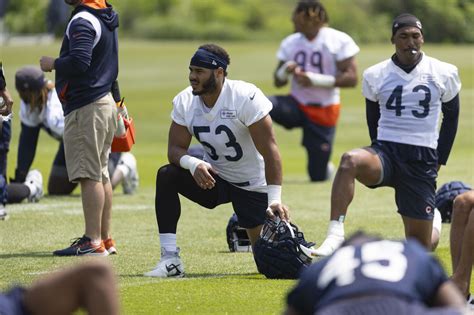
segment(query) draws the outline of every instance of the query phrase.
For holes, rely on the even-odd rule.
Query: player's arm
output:
[[[459,115],[459,93],[453,99],[446,103],[442,103],[442,108],[443,118],[439,134],[438,144],[437,148],[438,154],[438,165],[445,165],[447,162],[457,131]]]
[[[187,154],[187,150],[191,142],[192,136],[186,127],[178,124],[173,121],[170,127],[168,141],[168,158],[169,162],[189,170],[197,183],[202,189],[212,189],[215,184],[215,180],[209,171],[216,173],[210,164],[202,160]]]
[[[265,166],[265,175],[268,188],[268,197],[269,207],[273,211],[266,211],[271,218],[274,213],[279,213],[280,217],[287,220],[289,219],[288,209],[281,202],[282,168],[281,157],[276,142],[272,126],[272,121],[269,115],[266,116],[248,127],[256,148],[263,158]]]
[[[294,72],[297,65],[294,61],[282,61],[280,60],[274,72],[274,85],[277,87],[281,87],[287,84],[290,75]]]
[[[174,164],[180,167],[180,161],[181,157],[187,154],[187,150],[191,141],[192,136],[186,127],[178,124],[173,121],[170,126],[168,138],[168,158],[169,162]]]
[[[352,87],[356,86],[358,81],[357,72],[357,68],[355,58],[354,56],[338,62],[336,64],[338,71],[338,73],[335,78],[335,84],[333,84],[337,87]]]
[[[366,119],[368,127],[369,133],[370,138],[372,142],[376,140],[377,140],[377,134],[378,122],[380,118],[380,107],[378,103],[370,100],[366,98],[365,100],[366,106]]]
[[[336,62],[338,72],[336,76],[328,74],[319,73],[307,71],[304,71],[298,67],[294,70],[295,80],[301,85],[307,87],[311,87],[311,86],[327,88],[342,87],[354,87],[357,83],[357,69],[355,61],[355,57],[351,57],[344,60]]]
[[[464,309],[466,305],[466,302],[462,295],[453,282],[449,281],[446,281],[442,284],[441,284],[436,293],[435,300],[435,306],[440,306],[453,307],[461,309]]]
[[[0,64],[0,95],[3,99],[4,104],[4,108],[0,109],[0,115],[7,115],[11,113],[11,109],[13,105],[13,100],[6,86],[6,80],[4,76],[3,67],[1,61]]]

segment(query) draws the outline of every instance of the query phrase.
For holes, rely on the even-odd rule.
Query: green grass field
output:
[[[107,258],[113,263],[119,280],[123,314],[276,314],[282,311],[285,294],[295,281],[269,280],[258,274],[251,255],[247,253],[228,253],[225,237],[225,227],[232,210],[228,205],[209,211],[183,199],[183,210],[179,226],[178,241],[188,277],[178,280],[147,279],[141,275],[153,267],[159,258],[159,246],[154,208],[154,182],[157,169],[166,162],[167,138],[172,98],[188,84],[187,78],[189,59],[201,42],[145,42],[128,40],[121,43],[119,80],[129,111],[136,121],[137,141],[133,151],[138,160],[140,175],[140,188],[136,195],[124,196],[119,188],[114,196],[113,235],[117,242],[119,255]],[[58,258],[51,255],[52,251],[66,246],[71,238],[83,235],[83,217],[78,189],[74,195],[60,198],[46,197],[36,204],[9,205],[10,220],[0,223],[0,289],[6,289],[12,283],[28,284],[41,275],[66,265],[74,264],[84,258]],[[284,167],[283,201],[291,207],[293,220],[305,233],[307,239],[320,243],[325,235],[329,213],[330,183],[312,184],[308,182],[305,169],[306,157],[300,142],[300,130],[288,132],[276,126],[277,139],[282,155]],[[461,95],[461,112],[458,135],[447,166],[440,169],[439,184],[452,180],[461,180],[474,185],[474,46],[436,46],[426,45],[424,50],[430,55],[458,66],[463,84]],[[403,226],[395,207],[392,189],[370,190],[358,184],[354,201],[350,208],[345,228],[348,234],[361,228],[390,238],[403,239]],[[278,42],[263,42],[235,43],[221,43],[231,55],[229,78],[245,80],[256,84],[267,94],[286,93],[287,89],[275,90],[271,80]],[[342,91],[343,109],[332,159],[336,165],[343,151],[369,144],[369,140],[365,120],[365,105],[359,87]],[[24,64],[37,64],[41,55],[57,55],[60,46],[57,42],[52,45],[18,46],[1,47],[1,55],[11,92],[14,88],[13,73]],[[47,178],[58,143],[42,132],[34,165]],[[358,57],[359,75],[366,67],[389,57],[394,50],[387,41],[387,45],[363,47]],[[13,92],[16,102],[13,135],[8,168],[10,175],[14,172],[19,131],[19,97]],[[441,242],[436,253],[450,275],[449,236],[449,225],[444,224]]]

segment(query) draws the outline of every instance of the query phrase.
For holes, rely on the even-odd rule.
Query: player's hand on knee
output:
[[[209,163],[205,162],[198,164],[194,172],[193,176],[198,186],[203,189],[210,189],[214,188],[216,181],[212,175],[213,174],[217,174],[217,173],[212,167]]]

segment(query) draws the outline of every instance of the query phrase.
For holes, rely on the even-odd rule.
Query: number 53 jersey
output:
[[[438,128],[441,105],[453,99],[459,92],[461,88],[461,83],[455,66],[424,55],[419,63],[411,72],[407,73],[399,67],[390,59],[386,60],[367,69],[363,75],[363,94],[367,100],[378,102],[380,109],[380,118],[378,124],[377,139],[394,142],[420,146],[436,149],[438,137]]]
[[[263,158],[256,148],[250,134],[249,127],[266,116],[272,108],[272,104],[256,86],[247,82],[225,79],[221,92],[213,108],[206,107],[200,97],[192,94],[192,88],[188,87],[177,95],[173,101],[173,109],[171,117],[175,123],[187,127],[188,131],[202,144],[205,150],[204,160],[211,164],[221,178],[243,189],[264,192],[266,187],[264,162]]]

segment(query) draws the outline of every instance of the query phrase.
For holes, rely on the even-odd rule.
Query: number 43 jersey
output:
[[[263,158],[256,148],[250,134],[249,127],[266,116],[272,108],[272,104],[256,86],[247,82],[225,79],[220,95],[212,108],[206,107],[200,97],[192,94],[192,88],[188,87],[177,95],[173,101],[173,109],[171,117],[175,123],[187,127],[190,133],[204,146],[205,152],[204,160],[211,164],[221,178],[243,189],[264,192],[266,187],[264,162]]]
[[[461,85],[457,70],[455,66],[424,55],[419,63],[411,72],[407,73],[399,67],[390,59],[386,60],[367,69],[363,75],[363,95],[370,101],[377,102],[380,106],[380,118],[378,124],[377,139],[394,142],[420,146],[436,149],[438,137],[438,126],[442,103],[452,100],[460,91]]]

